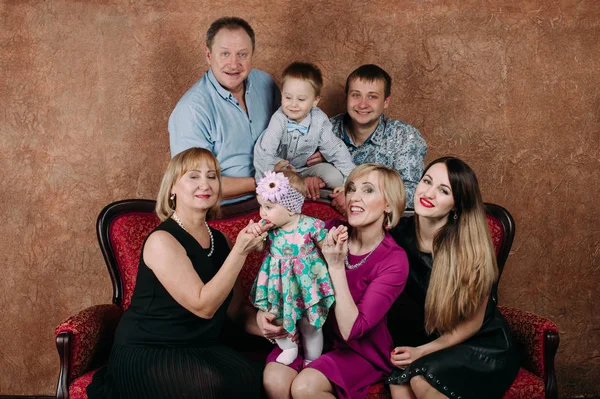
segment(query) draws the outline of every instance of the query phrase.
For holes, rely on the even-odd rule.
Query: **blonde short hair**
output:
[[[176,182],[186,173],[204,162],[213,167],[216,171],[217,178],[219,182],[219,189],[216,204],[208,211],[207,218],[215,218],[219,216],[220,210],[220,204],[222,196],[221,173],[219,163],[215,156],[210,151],[203,148],[190,148],[178,154],[172,158],[168,165],[162,180],[156,202],[156,212],[161,221],[168,219],[173,213],[176,207],[176,198],[171,201],[171,191]]]
[[[348,177],[345,186],[347,192],[349,183],[373,172],[377,172],[379,179],[379,187],[386,201],[392,210],[385,215],[383,228],[390,229],[397,225],[404,211],[405,207],[406,197],[404,184],[401,177],[397,171],[380,164],[362,164],[353,169]]]

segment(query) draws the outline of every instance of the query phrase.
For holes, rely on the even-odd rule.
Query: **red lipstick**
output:
[[[431,202],[423,198],[420,198],[419,201],[422,206],[428,208],[433,208],[434,206]]]

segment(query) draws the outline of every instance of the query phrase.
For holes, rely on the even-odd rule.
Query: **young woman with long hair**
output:
[[[392,236],[405,250],[409,258],[410,272],[407,284],[407,296],[422,308],[423,328],[419,343],[396,347],[392,352],[391,361],[396,367],[388,379],[393,398],[500,398],[513,381],[519,368],[518,356],[513,346],[509,328],[496,307],[498,271],[495,254],[486,220],[485,211],[476,175],[470,167],[458,158],[446,157],[433,161],[426,169],[416,189],[414,202],[415,216],[403,219],[392,231]],[[403,344],[403,338],[396,337],[396,344]]]

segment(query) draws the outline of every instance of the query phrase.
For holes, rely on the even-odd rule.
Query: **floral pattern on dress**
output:
[[[334,302],[334,293],[327,266],[315,244],[326,238],[327,232],[323,221],[302,214],[294,231],[286,231],[278,227],[268,232],[269,250],[261,266],[250,293],[250,299],[253,305],[260,310],[274,314],[277,318],[282,320],[283,328],[290,333],[295,333],[297,321],[304,315],[311,324],[319,329],[323,326],[329,311]]]

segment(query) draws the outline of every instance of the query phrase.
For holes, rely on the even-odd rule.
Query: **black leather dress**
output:
[[[472,398],[500,398],[510,386],[519,371],[519,358],[513,343],[509,327],[501,314],[497,309],[497,286],[494,284],[487,306],[482,327],[476,334],[464,342],[419,358],[403,370],[395,368],[387,380],[388,384],[404,384],[409,382],[411,378],[418,375],[422,376],[437,390],[449,398],[463,399]],[[409,259],[410,271],[404,296],[399,299],[388,315],[388,321],[396,346],[418,346],[436,339],[439,335],[426,335],[424,328],[424,305],[431,272],[432,260],[431,254],[418,251],[414,217],[402,219],[391,233],[398,244],[405,249]]]

